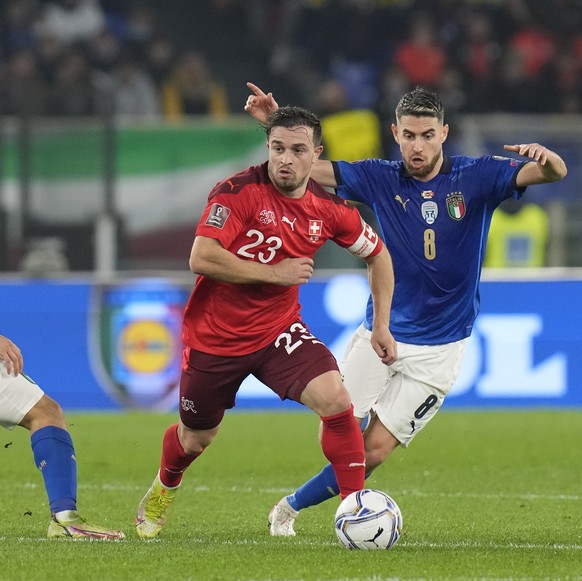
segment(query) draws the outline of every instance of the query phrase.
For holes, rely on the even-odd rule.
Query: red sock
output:
[[[324,454],[331,463],[334,470],[342,499],[351,493],[364,488],[365,472],[365,457],[363,437],[357,422],[353,414],[353,405],[347,410],[333,416],[321,418],[323,425],[321,443]]]
[[[160,469],[160,479],[163,485],[169,487],[174,487],[179,485],[182,479],[184,472],[190,465],[202,452],[192,455],[187,455],[184,450],[179,440],[178,433],[178,424],[174,424],[167,429],[164,435],[162,447],[162,455]]]

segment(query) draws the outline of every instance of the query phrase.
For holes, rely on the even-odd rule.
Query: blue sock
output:
[[[73,443],[69,433],[64,429],[53,426],[47,426],[36,431],[31,437],[31,444],[36,465],[42,473],[49,501],[51,514],[66,510],[76,510],[77,478],[77,467]]]
[[[302,485],[293,493],[286,498],[292,508],[298,511],[311,506],[319,504],[339,494],[339,488],[333,468],[330,463],[323,468],[321,472]],[[371,416],[369,411],[360,426],[362,433],[369,423]],[[369,478],[371,471],[365,473],[365,478]]]
[[[319,504],[339,494],[339,489],[333,468],[330,463],[323,468],[321,472],[298,488],[295,492],[288,496],[286,498],[292,508],[298,511],[311,506]],[[371,471],[365,474],[366,479],[370,476]]]
[[[328,464],[315,476],[301,486],[292,494],[287,497],[287,500],[293,509],[298,511],[304,508],[316,505],[339,494],[339,489],[332,465]]]

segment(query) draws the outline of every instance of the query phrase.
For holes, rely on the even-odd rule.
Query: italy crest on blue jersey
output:
[[[464,198],[462,194],[458,192],[455,192],[447,195],[446,201],[448,212],[451,217],[456,220],[460,220],[464,217],[465,213],[465,203]]]

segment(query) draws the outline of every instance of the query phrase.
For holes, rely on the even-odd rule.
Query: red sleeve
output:
[[[210,198],[199,222],[195,234],[219,240],[224,248],[229,248],[233,241],[241,230],[246,220],[246,214],[244,210],[244,206],[241,202],[242,196],[238,195],[218,194]]]
[[[348,205],[342,205],[337,207],[339,212],[337,223],[337,228],[336,233],[332,239],[339,245],[347,250],[355,256],[362,258],[371,257],[376,255],[381,251],[384,246],[380,238],[373,228],[364,221],[356,208]]]

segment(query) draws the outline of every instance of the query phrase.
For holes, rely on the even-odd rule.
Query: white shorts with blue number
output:
[[[21,374],[16,376],[7,373],[6,367],[4,361],[0,358],[0,426],[8,429],[12,429],[21,422],[26,415],[42,397],[44,393],[36,383]]]
[[[355,417],[364,418],[370,410],[374,411],[384,426],[390,431],[403,447],[407,447],[417,433],[434,417],[457,377],[467,339],[443,345],[416,345],[397,342],[398,360],[390,366],[384,365],[371,346],[371,332],[361,325],[356,331],[346,349],[344,359],[340,366],[345,385],[351,395]]]

